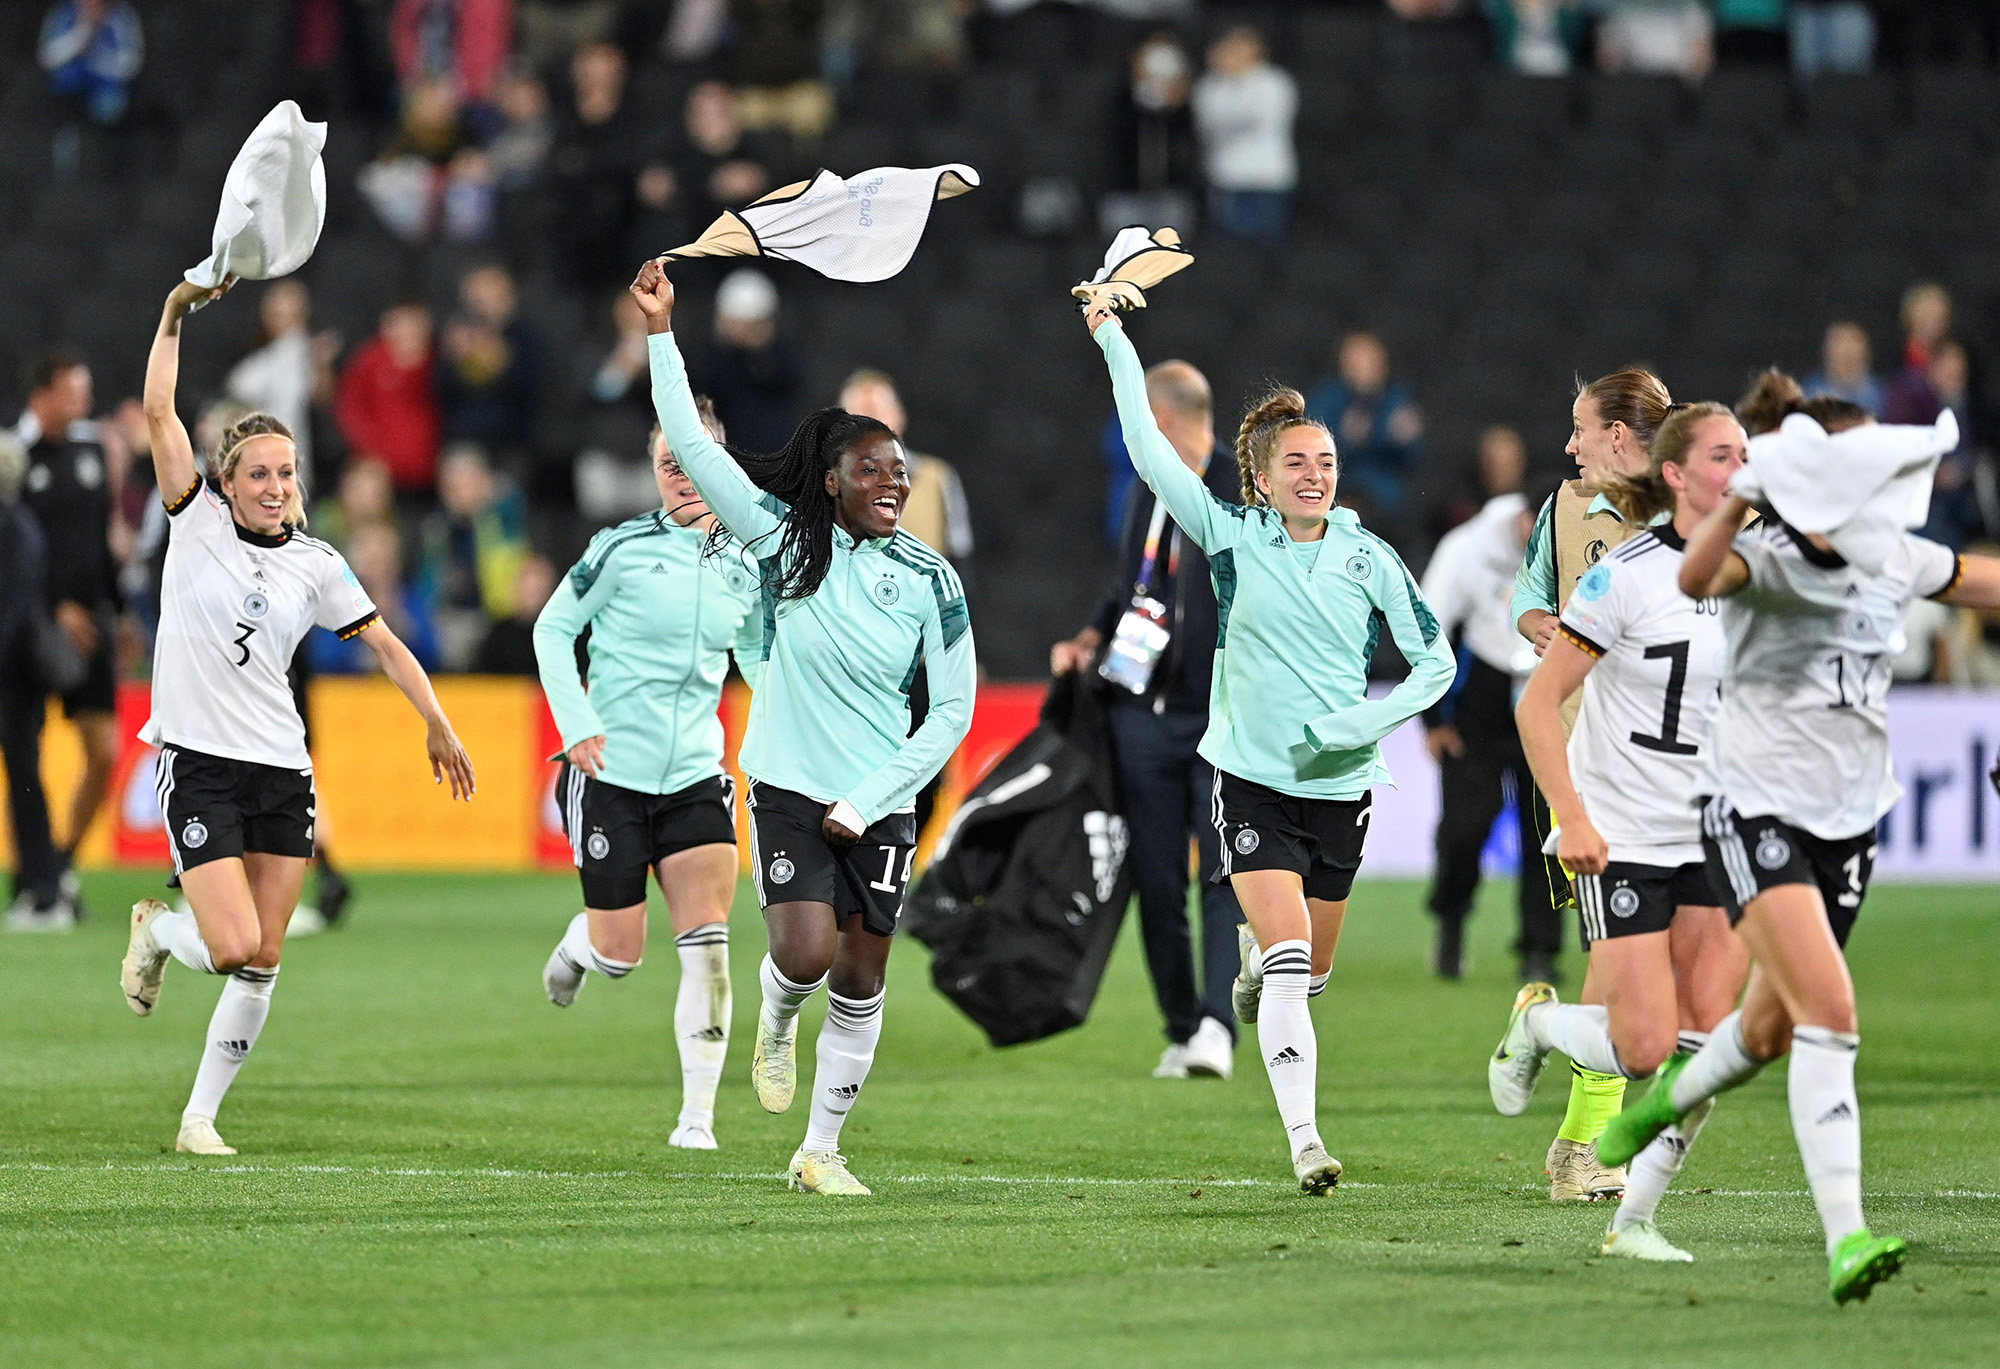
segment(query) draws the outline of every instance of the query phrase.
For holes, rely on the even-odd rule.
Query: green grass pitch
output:
[[[114,982],[126,906],[157,879],[103,876],[88,885],[97,919],[71,935],[0,942],[0,1358],[8,1366],[529,1366],[1369,1364],[1672,1365],[1995,1364],[2000,1356],[2000,1056],[2000,889],[1886,889],[1873,895],[1852,947],[1866,1035],[1860,1064],[1870,1222],[1913,1243],[1907,1271],[1866,1304],[1837,1310],[1826,1296],[1820,1234],[1789,1133],[1781,1068],[1724,1100],[1660,1220],[1700,1261],[1664,1269],[1595,1257],[1606,1208],[1549,1204],[1540,1165],[1565,1099],[1559,1070],[1520,1120],[1492,1113],[1482,1071],[1513,991],[1504,887],[1486,890],[1467,982],[1443,986],[1425,975],[1419,887],[1362,884],[1330,991],[1317,1003],[1322,1127],[1349,1180],[1324,1200],[1297,1195],[1255,1048],[1241,1048],[1234,1082],[1151,1080],[1161,1041],[1131,927],[1088,1026],[1048,1043],[996,1053],[929,986],[920,945],[896,951],[881,1055],[844,1138],[854,1168],[878,1196],[846,1202],[786,1193],[777,1175],[803,1132],[803,1100],[783,1118],[761,1113],[746,1082],[762,930],[747,890],[735,912],[736,1021],[712,1156],[667,1148],[679,1091],[669,1032],[676,957],[657,935],[646,968],[620,985],[594,979],[568,1012],[543,1000],[538,970],[577,901],[571,878],[363,877],[351,927],[289,951],[272,1021],[219,1119],[240,1158],[197,1162],[170,1149],[217,984],[171,966],[159,1012],[143,1022],[126,1012]]]

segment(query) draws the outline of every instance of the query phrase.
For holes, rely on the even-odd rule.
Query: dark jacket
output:
[[[46,539],[46,591],[50,605],[70,600],[91,611],[114,607],[118,604],[117,566],[108,541],[111,504],[106,460],[93,423],[79,423],[61,436],[42,435],[30,446],[21,504],[33,514]]]
[[[1169,518],[1163,531],[1150,594],[1167,606],[1172,637],[1151,678],[1148,693],[1135,697],[1118,688],[1108,691],[1115,702],[1164,705],[1161,711],[1205,715],[1209,708],[1213,658],[1218,630],[1218,612],[1208,560],[1200,547]],[[1108,644],[1122,614],[1131,602],[1144,557],[1145,544],[1155,504],[1153,492],[1142,484],[1135,486],[1129,498],[1122,537],[1119,575],[1091,622]],[[1241,503],[1241,476],[1233,454],[1219,449],[1210,461],[1203,480],[1213,494],[1231,503]],[[1178,573],[1168,573],[1177,547]]]

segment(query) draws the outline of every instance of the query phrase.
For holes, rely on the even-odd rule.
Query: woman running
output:
[[[1520,632],[1542,655],[1554,639],[1562,610],[1580,579],[1608,553],[1645,529],[1629,520],[1606,492],[1614,480],[1646,471],[1653,439],[1671,411],[1672,399],[1660,378],[1640,369],[1625,369],[1582,386],[1572,406],[1573,432],[1565,451],[1577,462],[1578,478],[1564,483],[1544,504],[1531,533],[1510,606]],[[1625,1078],[1590,1070],[1572,1060],[1570,1103],[1544,1160],[1552,1201],[1590,1201],[1616,1196],[1625,1188],[1626,1174],[1599,1161],[1594,1140],[1623,1103]],[[1525,982],[1554,981],[1564,911],[1575,908],[1566,873],[1554,858],[1543,856],[1553,907],[1531,946],[1524,925],[1520,975]],[[1530,797],[1535,826],[1546,840],[1551,824],[1546,799],[1537,788]],[[1574,724],[1581,696],[1572,695],[1561,710],[1566,728]],[[1580,1000],[1593,1005],[1601,1000],[1587,973]]]
[[[223,433],[206,484],[175,406],[182,320],[193,306],[220,298],[234,281],[211,291],[183,282],[168,296],[149,359],[144,399],[157,481],[170,522],[152,679],[152,715],[139,737],[158,748],[158,791],[178,883],[193,912],[177,914],[156,898],[137,903],[120,980],[129,1007],[143,1017],[156,1007],[168,956],[204,973],[229,975],[210,1022],[209,1039],[177,1137],[176,1150],[211,1155],[233,1154],[213,1126],[219,1105],[267,1019],[285,934],[313,854],[315,791],[304,729],[286,674],[299,641],[315,624],[363,642],[427,723],[426,748],[436,782],[450,781],[453,798],[472,797],[474,770],[416,660],[387,627],[337,550],[301,532],[306,522],[294,443],[282,422],[252,413]]]
[[[1301,1192],[1322,1195],[1338,1183],[1342,1165],[1327,1152],[1316,1125],[1317,1049],[1308,1000],[1325,987],[1362,852],[1373,784],[1390,779],[1375,742],[1443,696],[1456,674],[1456,656],[1401,561],[1388,545],[1361,528],[1354,511],[1334,506],[1339,473],[1331,433],[1306,417],[1304,399],[1294,390],[1277,390],[1247,412],[1236,440],[1245,503],[1219,501],[1180,459],[1153,420],[1140,361],[1114,314],[1100,306],[1086,320],[1107,360],[1125,442],[1138,472],[1209,558],[1220,611],[1210,722],[1198,751],[1217,769],[1213,816],[1224,864],[1262,956],[1247,948],[1238,1015],[1255,1024]],[[1367,699],[1368,665],[1385,621],[1411,667],[1410,675],[1381,700]]]
[[[560,1008],[573,1002],[589,969],[615,980],[638,968],[647,934],[646,882],[652,870],[668,908],[683,971],[673,1016],[683,1081],[681,1112],[669,1145],[714,1150],[713,1105],[727,1050],[731,1008],[727,919],[737,880],[734,783],[722,765],[724,737],[717,709],[731,651],[749,679],[763,644],[755,564],[732,542],[711,552],[704,548],[716,522],[657,430],[649,446],[663,508],[599,532],[536,619],[534,642],[541,680],[565,750],[556,792],[582,884],[585,911],[573,918],[542,972],[548,998]],[[590,630],[588,694],[578,680],[576,640]]]
[[[1876,571],[1849,562],[1825,535],[1803,533],[1775,517],[1741,532],[1751,504],[1732,492],[1691,533],[1678,578],[1686,595],[1721,599],[1728,647],[1702,822],[1709,875],[1755,962],[1742,1007],[1718,1023],[1701,1051],[1666,1061],[1649,1092],[1608,1126],[1598,1145],[1607,1161],[1630,1156],[1711,1099],[1790,1050],[1788,1089],[1794,1132],[1826,1235],[1830,1292],[1838,1304],[1862,1297],[1899,1270],[1908,1250],[1901,1238],[1874,1236],[1862,1221],[1859,1107],[1853,1078],[1859,1042],[1855,995],[1843,952],[1872,875],[1876,824],[1901,794],[1890,760],[1886,698],[1904,611],[1917,595],[1975,608],[2000,607],[2000,559],[1965,556],[1905,531],[1890,541]],[[1800,411],[1864,452],[1872,419],[1845,401],[1786,398],[1772,406],[1772,424]]]
[[[1677,577],[1687,534],[1722,501],[1729,479],[1744,462],[1747,439],[1734,414],[1724,404],[1704,403],[1678,407],[1660,428],[1644,475],[1611,477],[1601,485],[1630,525],[1649,529],[1611,552],[1582,576],[1561,614],[1559,629],[1521,696],[1516,715],[1526,755],[1559,827],[1557,854],[1574,888],[1591,984],[1602,1004],[1561,1004],[1546,982],[1524,986],[1488,1073],[1493,1102],[1502,1115],[1525,1111],[1548,1051],[1559,1050],[1585,1069],[1622,1078],[1648,1078],[1677,1047],[1691,1052],[1735,1005],[1749,965],[1708,883],[1695,798],[1704,789],[1705,748],[1725,647],[1716,602],[1683,596]],[[1601,1253],[1650,1260],[1692,1260],[1658,1233],[1652,1216],[1706,1116],[1706,1108],[1639,1156]],[[1581,688],[1582,705],[1566,747],[1562,705]]]
[[[914,797],[961,743],[970,725],[975,682],[974,647],[960,582],[945,560],[897,525],[910,488],[906,453],[890,428],[833,407],[808,414],[782,451],[766,456],[728,452],[703,429],[672,332],[673,288],[658,262],[647,262],[631,289],[648,322],[653,395],[666,442],[725,532],[739,541],[761,568],[762,663],[740,759],[750,784],[754,870],[771,946],[760,968],[763,1001],[751,1066],[759,1103],[774,1113],[789,1109],[795,1089],[797,1013],[823,982],[829,991],[806,1137],[789,1166],[791,1188],[807,1192],[866,1195],[837,1149],[841,1128],[870,1070],[881,1029],[886,963],[915,855]],[[920,669],[930,685],[930,712],[912,732],[908,694]]]

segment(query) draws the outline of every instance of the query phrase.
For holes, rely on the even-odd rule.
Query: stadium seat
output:
[[[1369,85],[1364,100],[1370,126],[1426,137],[1458,128],[1467,114],[1466,87],[1457,76],[1424,71],[1383,72]]]
[[[1910,120],[1919,130],[1954,131],[1977,139],[1990,146],[2000,134],[2000,76],[1987,69],[1924,69],[1912,73],[1909,92]]]
[[[1552,137],[1568,128],[1573,121],[1575,88],[1570,81],[1491,72],[1477,79],[1474,126],[1505,136],[1536,139]]]
[[[1358,75],[1370,73],[1378,69],[1379,47],[1377,38],[1378,16],[1359,9],[1345,8],[1311,8],[1297,15],[1295,42],[1295,70]]]
[[[1901,120],[1899,83],[1866,76],[1822,75],[1801,83],[1796,92],[1804,125],[1816,131],[1832,131],[1873,139],[1885,138]]]
[[[1582,85],[1583,101],[1588,126],[1638,138],[1647,143],[1662,142],[1688,115],[1691,99],[1687,85],[1674,77],[1599,76]]]
[[[1751,69],[1731,70],[1726,68],[1711,74],[1698,90],[1695,105],[1695,120],[1699,127],[1714,133],[1756,139],[1770,139],[1787,127],[1792,121],[1792,98],[1790,82],[1781,72]]]

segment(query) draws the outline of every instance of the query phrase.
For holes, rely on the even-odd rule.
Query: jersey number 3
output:
[[[1659,752],[1676,755],[1695,755],[1699,747],[1678,740],[1678,729],[1682,708],[1682,698],[1687,679],[1690,642],[1682,641],[1648,647],[1643,655],[1649,660],[1666,658],[1671,662],[1666,690],[1660,736],[1648,736],[1636,731],[1629,735],[1635,745]]]
[[[240,668],[246,665],[250,657],[249,640],[257,630],[255,626],[237,621],[234,625],[241,629],[241,635],[233,640],[233,644],[240,649],[240,654],[234,665]]]

